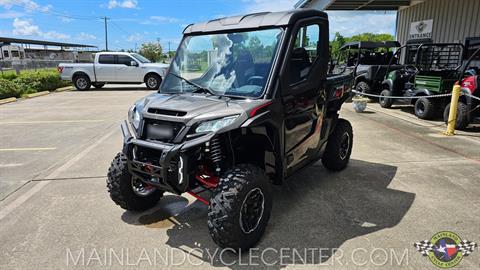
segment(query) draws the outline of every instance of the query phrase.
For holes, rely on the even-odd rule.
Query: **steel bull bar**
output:
[[[193,164],[190,164],[187,151],[210,140],[215,134],[211,133],[180,144],[169,144],[158,142],[152,142],[139,139],[133,136],[127,121],[122,121],[121,128],[124,139],[123,144],[123,152],[127,158],[128,170],[133,176],[145,183],[156,187],[161,190],[177,194],[181,194],[188,189],[191,176],[192,168]],[[145,162],[138,160],[135,151],[136,146],[158,151],[159,155],[159,160],[158,165]]]

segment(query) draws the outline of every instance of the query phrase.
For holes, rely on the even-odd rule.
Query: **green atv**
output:
[[[433,98],[429,96],[438,95],[449,94],[458,78],[458,70],[461,66],[464,47],[461,43],[432,43],[430,44],[410,44],[402,47],[407,49],[407,53],[405,59],[407,63],[403,68],[389,72],[382,84],[384,90],[380,94],[379,103],[384,108],[390,108],[395,102],[414,105],[414,111],[416,116],[422,119],[431,119],[443,112],[450,99],[448,95]],[[404,98],[392,99],[391,96],[399,96]],[[400,48],[396,53],[401,52]]]

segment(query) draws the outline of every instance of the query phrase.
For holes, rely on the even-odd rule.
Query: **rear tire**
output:
[[[353,133],[351,124],[347,120],[343,119],[338,119],[335,129],[329,138],[327,144],[322,160],[323,165],[329,170],[334,171],[340,171],[344,169],[347,165],[349,161],[353,145]]]
[[[435,104],[431,101],[428,99],[422,97],[416,100],[414,110],[416,116],[421,119],[426,119],[424,120],[432,119],[435,115]]]
[[[469,119],[467,110],[467,106],[464,102],[459,102],[458,104],[457,113],[457,117],[455,127],[455,129],[460,130],[464,130],[469,124]],[[450,108],[450,102],[446,107],[443,115],[444,121],[448,126],[448,120]]]
[[[210,203],[208,210],[208,227],[213,241],[222,248],[230,248],[236,250],[245,250],[255,245],[261,238],[265,230],[269,219],[272,206],[272,197],[267,177],[264,171],[258,167],[248,164],[236,165],[233,169],[228,170],[220,180],[218,185],[211,196]]]
[[[392,98],[387,98],[390,96],[392,96],[392,92],[390,90],[386,89],[384,89],[380,94],[379,103],[382,108],[391,108],[392,105],[394,101]]]
[[[162,80],[160,76],[156,74],[148,74],[145,78],[145,82],[147,89],[152,90],[158,90],[161,84]]]
[[[74,86],[75,86],[77,90],[83,91],[85,90],[89,90],[91,86],[91,82],[88,76],[86,75],[77,75],[79,76],[75,76],[73,80]]]
[[[125,210],[138,211],[146,210],[156,205],[163,195],[163,191],[156,189],[149,193],[146,193],[141,196],[134,192],[133,185],[133,177],[128,170],[127,159],[123,153],[118,153],[112,162],[107,174],[107,188],[111,198],[115,203]]]
[[[105,83],[92,83],[92,86],[97,89],[99,89],[105,86]]]

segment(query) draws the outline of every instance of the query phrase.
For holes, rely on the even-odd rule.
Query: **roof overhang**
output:
[[[10,38],[4,37],[0,37],[0,43],[9,44],[15,43],[18,44],[26,44],[35,45],[52,46],[65,47],[86,48],[96,48],[97,46],[83,44],[69,43],[58,42],[46,41],[36,40],[26,39]]]
[[[321,10],[397,10],[401,8],[401,7],[410,6],[411,2],[415,2],[410,0],[300,0],[295,4],[295,8],[313,8]]]

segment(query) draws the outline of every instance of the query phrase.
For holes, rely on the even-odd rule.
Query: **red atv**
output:
[[[480,98],[480,75],[472,75],[463,79],[461,83],[461,95],[459,99],[455,129],[461,130],[464,129],[469,125],[471,121],[480,116],[480,100],[475,98]],[[450,108],[450,102],[446,107],[443,116],[444,120],[448,125],[448,120]]]

